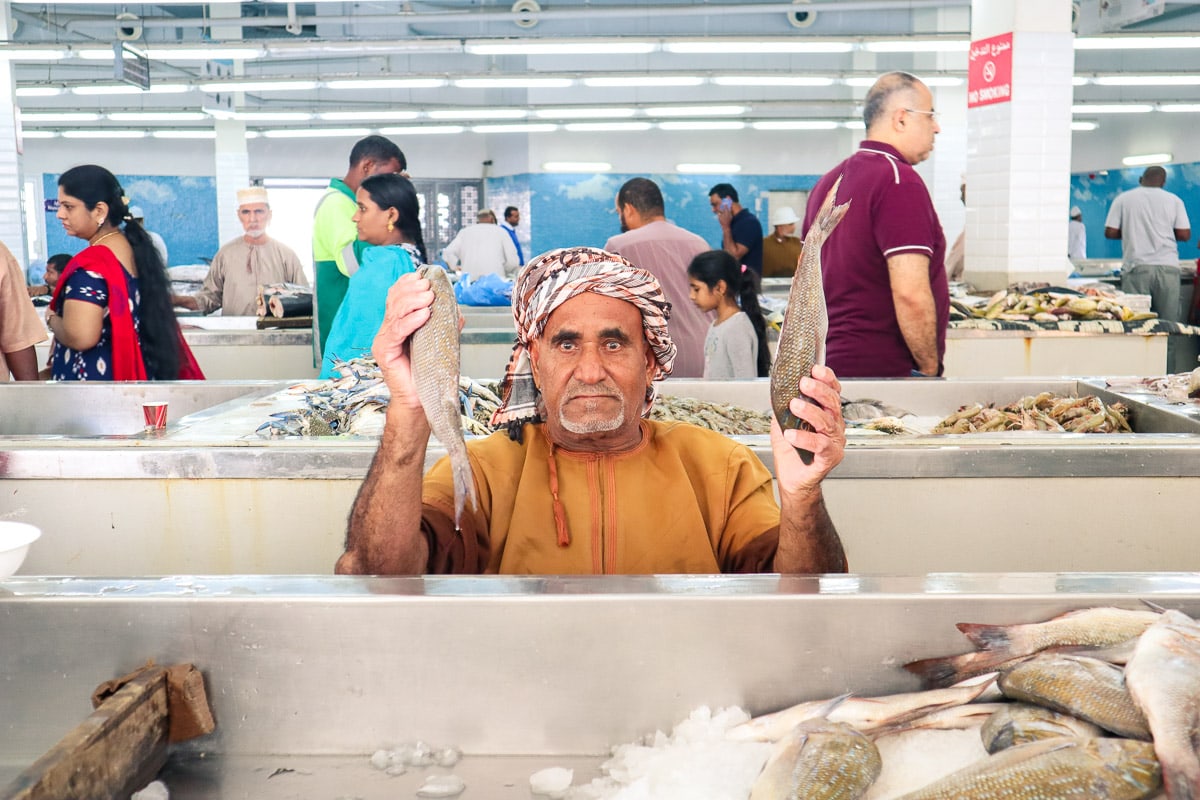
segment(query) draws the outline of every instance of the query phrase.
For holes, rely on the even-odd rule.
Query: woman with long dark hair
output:
[[[168,276],[149,235],[129,214],[128,201],[117,179],[107,170],[94,164],[71,168],[58,179],[58,219],[68,234],[87,241],[89,246],[71,259],[63,270],[47,312],[47,323],[55,339],[50,365],[51,377],[56,380],[174,380],[181,377],[203,377],[185,347],[171,302]]]
[[[358,270],[351,276],[345,297],[337,313],[324,349],[321,378],[335,377],[336,362],[369,355],[374,338],[383,322],[388,290],[401,275],[412,272],[424,263],[426,254],[420,223],[418,196],[411,182],[400,174],[377,174],[364,180],[356,192],[358,210],[354,216],[359,239],[370,245],[363,251]]]
[[[765,323],[758,301],[757,284],[754,273],[740,265],[736,259],[722,249],[697,254],[687,269],[691,301],[703,311],[715,311],[716,317],[705,339],[705,365],[703,377],[723,379],[765,377],[769,375],[770,362]]]

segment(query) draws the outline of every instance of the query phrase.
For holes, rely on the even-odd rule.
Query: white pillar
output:
[[[244,121],[216,119],[213,124],[216,133],[215,148],[215,176],[219,240],[220,246],[244,233],[237,216],[236,192],[249,185],[250,180],[246,139],[246,127]],[[211,38],[226,40],[240,40],[243,34],[239,25],[220,25],[220,19],[235,19],[241,16],[241,6],[237,4],[213,4],[207,7],[214,24]],[[233,67],[233,75],[240,76],[243,71],[243,62],[235,61]],[[240,107],[244,98],[241,93],[234,93],[234,107]]]
[[[972,4],[972,42],[1011,34],[1011,100],[968,108],[966,235],[965,279],[982,289],[994,290],[1019,281],[1061,282],[1071,271],[1066,255],[1074,56],[1070,0],[974,0]]]
[[[218,216],[219,244],[223,244],[243,234],[243,229],[237,217],[237,207],[236,192],[248,185],[250,180],[244,121],[217,119],[214,124],[216,134],[215,147],[215,169]]]
[[[10,62],[0,57],[0,239],[16,257],[22,267],[27,267],[29,258],[23,224],[21,160],[17,140],[15,83]],[[0,40],[9,40],[11,36],[9,2],[0,2]]]

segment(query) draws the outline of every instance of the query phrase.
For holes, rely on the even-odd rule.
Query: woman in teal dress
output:
[[[419,204],[415,189],[409,179],[397,174],[381,174],[363,180],[356,194],[358,210],[353,219],[357,226],[358,238],[370,245],[362,253],[358,270],[351,275],[346,295],[332,325],[325,349],[320,378],[337,377],[334,367],[337,362],[370,355],[373,340],[383,321],[388,290],[401,275],[413,271],[425,261],[425,247],[419,221]]]

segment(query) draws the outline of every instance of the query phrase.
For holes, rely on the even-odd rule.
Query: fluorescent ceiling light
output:
[[[312,80],[238,80],[234,79],[216,82],[206,82],[197,85],[200,90],[209,93],[234,92],[306,91],[318,88],[319,82]]]
[[[67,57],[69,53],[68,49],[46,48],[23,48],[8,42],[0,51],[0,61],[21,62],[46,61],[56,61]]]
[[[524,119],[528,113],[525,109],[505,108],[503,109],[441,109],[428,111],[427,115],[432,119],[445,120],[478,120],[489,119],[493,120],[514,119]]]
[[[416,119],[420,113],[416,111],[355,110],[357,111],[321,112],[317,114],[319,119],[331,121],[365,121],[369,120],[390,121],[404,121]]]
[[[648,107],[644,110],[647,116],[678,117],[736,116],[745,113],[747,107],[736,105],[712,105],[708,106],[658,106]]]
[[[127,84],[74,85],[69,90],[72,94],[94,96],[119,95],[164,94],[176,94],[188,92],[193,88],[186,84],[169,84],[153,85],[147,92],[137,87]]]
[[[102,84],[100,85],[84,85],[74,86],[70,88],[70,93],[78,95],[125,95],[142,94],[145,92],[138,87],[127,84]]]
[[[151,46],[146,48],[151,59],[161,61],[198,61],[205,62],[215,60],[240,60],[255,59],[265,56],[265,50],[258,46],[175,47]]]
[[[955,87],[963,85],[966,80],[960,77],[948,76],[928,76],[920,79],[929,87]]]
[[[106,115],[109,120],[123,122],[166,122],[205,121],[211,118],[203,112],[195,112],[147,111],[145,112],[111,112]]]
[[[1072,114],[1079,114],[1096,113],[1103,114],[1108,113],[1115,114],[1128,113],[1126,114],[1139,113],[1145,113],[1153,110],[1153,106],[1148,104],[1131,104],[1084,104],[1072,106]]]
[[[62,94],[65,90],[61,87],[19,87],[15,89],[15,96],[20,97],[43,97],[56,96]]]
[[[578,172],[582,173],[605,172],[611,171],[613,164],[606,162],[544,162],[542,165],[543,170],[549,172]]]
[[[1098,37],[1076,38],[1074,44],[1075,50],[1117,50],[1200,48],[1200,37],[1168,36],[1131,36],[1123,34],[1117,37]]]
[[[466,41],[465,50],[468,54],[483,55],[617,55],[644,54],[658,50],[658,43],[650,42],[602,41],[584,41],[506,42]]]
[[[216,139],[216,131],[211,130],[156,130],[151,132],[151,137],[162,139],[186,139],[191,140]]]
[[[658,127],[662,130],[677,131],[725,131],[740,130],[745,127],[745,123],[740,121],[715,120],[713,121],[671,121],[658,123]]]
[[[247,111],[238,111],[233,113],[231,117],[225,117],[242,121],[265,122],[293,122],[306,121],[312,119],[313,115],[306,112],[269,112]]]
[[[923,40],[913,39],[909,40],[901,39],[902,40],[879,41],[865,42],[862,47],[867,51],[878,53],[921,53],[940,52],[945,53],[968,52],[971,43],[966,40]]]
[[[379,132],[384,135],[433,135],[460,134],[466,129],[462,126],[454,125],[428,125],[424,126],[401,126],[380,128]]]
[[[1152,153],[1154,154],[1133,155],[1122,158],[1122,163],[1126,166],[1144,166],[1168,163],[1172,160],[1172,153]]]
[[[90,122],[99,121],[101,117],[100,113],[80,112],[22,112],[21,118],[24,123],[77,122]]]
[[[1087,85],[1091,82],[1091,78],[1086,77],[1082,76],[1073,76],[1072,81],[1072,86],[1077,87]]]
[[[838,128],[840,123],[830,120],[765,120],[751,123],[751,127],[757,130],[829,130]]]
[[[1099,125],[1095,122],[1085,121],[1073,121],[1070,126],[1072,131],[1092,131],[1097,129]]]
[[[842,123],[842,126],[847,129],[854,130],[865,130],[865,123],[861,120],[849,120]]]
[[[1159,105],[1158,110],[1169,113],[1189,113],[1200,112],[1200,104],[1190,103],[1182,103],[1168,104],[1164,103]]]
[[[1099,76],[1092,79],[1093,84],[1105,86],[1191,86],[1200,85],[1200,75],[1187,75],[1176,74],[1172,75],[1119,75]]]
[[[727,174],[740,172],[741,168],[741,164],[731,163],[680,163],[676,165],[676,171],[682,173],[719,174]]]
[[[847,86],[861,88],[868,88],[874,85],[878,77],[847,77],[842,79],[842,82]]]
[[[667,52],[682,54],[829,54],[851,52],[855,46],[848,42],[814,41],[740,41],[697,40],[671,42],[664,44],[663,49]]]
[[[48,139],[57,137],[58,133],[54,131],[23,130],[21,134],[22,138],[27,139]]]
[[[517,123],[511,124],[478,125],[472,127],[472,131],[478,133],[545,133],[555,131],[559,126],[551,123]]]
[[[268,129],[261,131],[262,135],[267,138],[310,138],[349,137],[357,138],[369,135],[371,131],[367,128],[332,128],[310,127],[308,128],[282,129]]]
[[[550,108],[545,107],[534,110],[535,117],[546,119],[615,119],[633,117],[637,110],[631,108],[606,107],[586,108]]]
[[[325,87],[332,89],[347,90],[405,89],[438,88],[445,86],[447,81],[443,79],[429,78],[382,78],[380,79],[356,79],[330,80],[324,82]]]
[[[621,77],[592,77],[583,79],[583,85],[594,88],[627,88],[650,87],[687,87],[698,86],[704,84],[704,79],[696,76],[625,76]]]
[[[63,138],[86,139],[133,139],[146,137],[146,131],[140,130],[99,129],[91,130],[68,130],[60,132]]]
[[[745,76],[722,76],[711,78],[713,84],[724,86],[757,86],[766,87],[775,86],[798,87],[820,87],[831,86],[834,82],[833,78],[824,77],[747,75]]]
[[[466,78],[453,80],[453,84],[458,88],[476,88],[480,89],[499,88],[566,88],[574,85],[574,80],[567,78],[533,78],[515,77],[513,78]]]
[[[638,121],[634,122],[603,122],[581,123],[568,123],[563,127],[570,132],[636,132],[649,130],[654,126],[649,122]]]

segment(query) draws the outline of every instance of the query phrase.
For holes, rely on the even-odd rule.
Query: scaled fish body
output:
[[[802,256],[791,284],[785,317],[778,341],[776,356],[770,371],[770,388],[773,413],[783,429],[807,426],[788,412],[788,404],[797,396],[804,398],[799,389],[799,380],[810,375],[814,365],[824,363],[828,316],[822,284],[821,255],[822,246],[846,213],[851,203],[834,205],[841,176],[828,193],[804,240]],[[813,454],[799,451],[805,463],[811,463]]]
[[[1090,800],[1137,800],[1151,796],[1161,784],[1161,774],[1150,743],[1108,738],[1083,739],[1063,737],[1020,745],[999,752],[978,763],[945,777],[919,790],[902,796],[899,800],[1050,800],[1056,798],[1086,798]]]
[[[1007,748],[1039,740],[1067,736],[1074,736],[1080,738],[1092,738],[1105,735],[1100,727],[1089,722],[1039,706],[1019,702],[1004,704],[983,723],[980,733],[984,748],[991,754]]]
[[[992,686],[992,676],[945,689],[865,698],[851,696],[836,702],[831,700],[804,702],[780,711],[756,717],[729,730],[726,737],[733,740],[778,741],[801,723],[824,716],[831,722],[845,723],[858,730],[864,730],[896,726],[934,711],[973,702]]]
[[[1160,620],[1143,634],[1126,669],[1126,683],[1136,703],[1146,715],[1153,736],[1155,750],[1163,769],[1168,798],[1172,800],[1193,800],[1200,797],[1200,662],[1200,625],[1179,611],[1165,611]]]
[[[1001,691],[1010,698],[1042,706],[1089,721],[1115,734],[1130,738],[1150,740],[1150,732],[1145,718],[1126,689],[1122,669],[1108,663],[1080,656],[1043,653],[1003,671],[998,680]]]
[[[832,723],[821,718],[803,722],[779,741],[751,791],[750,800],[856,800],[864,795],[881,771],[882,763],[877,747],[864,735],[841,723]]]
[[[460,362],[459,312],[453,290],[444,270],[435,266],[423,266],[417,273],[429,280],[435,295],[430,319],[411,336],[409,346],[413,382],[433,434],[447,449],[454,477],[456,526],[460,525],[467,501],[476,508],[475,487],[463,434],[458,397]]]

